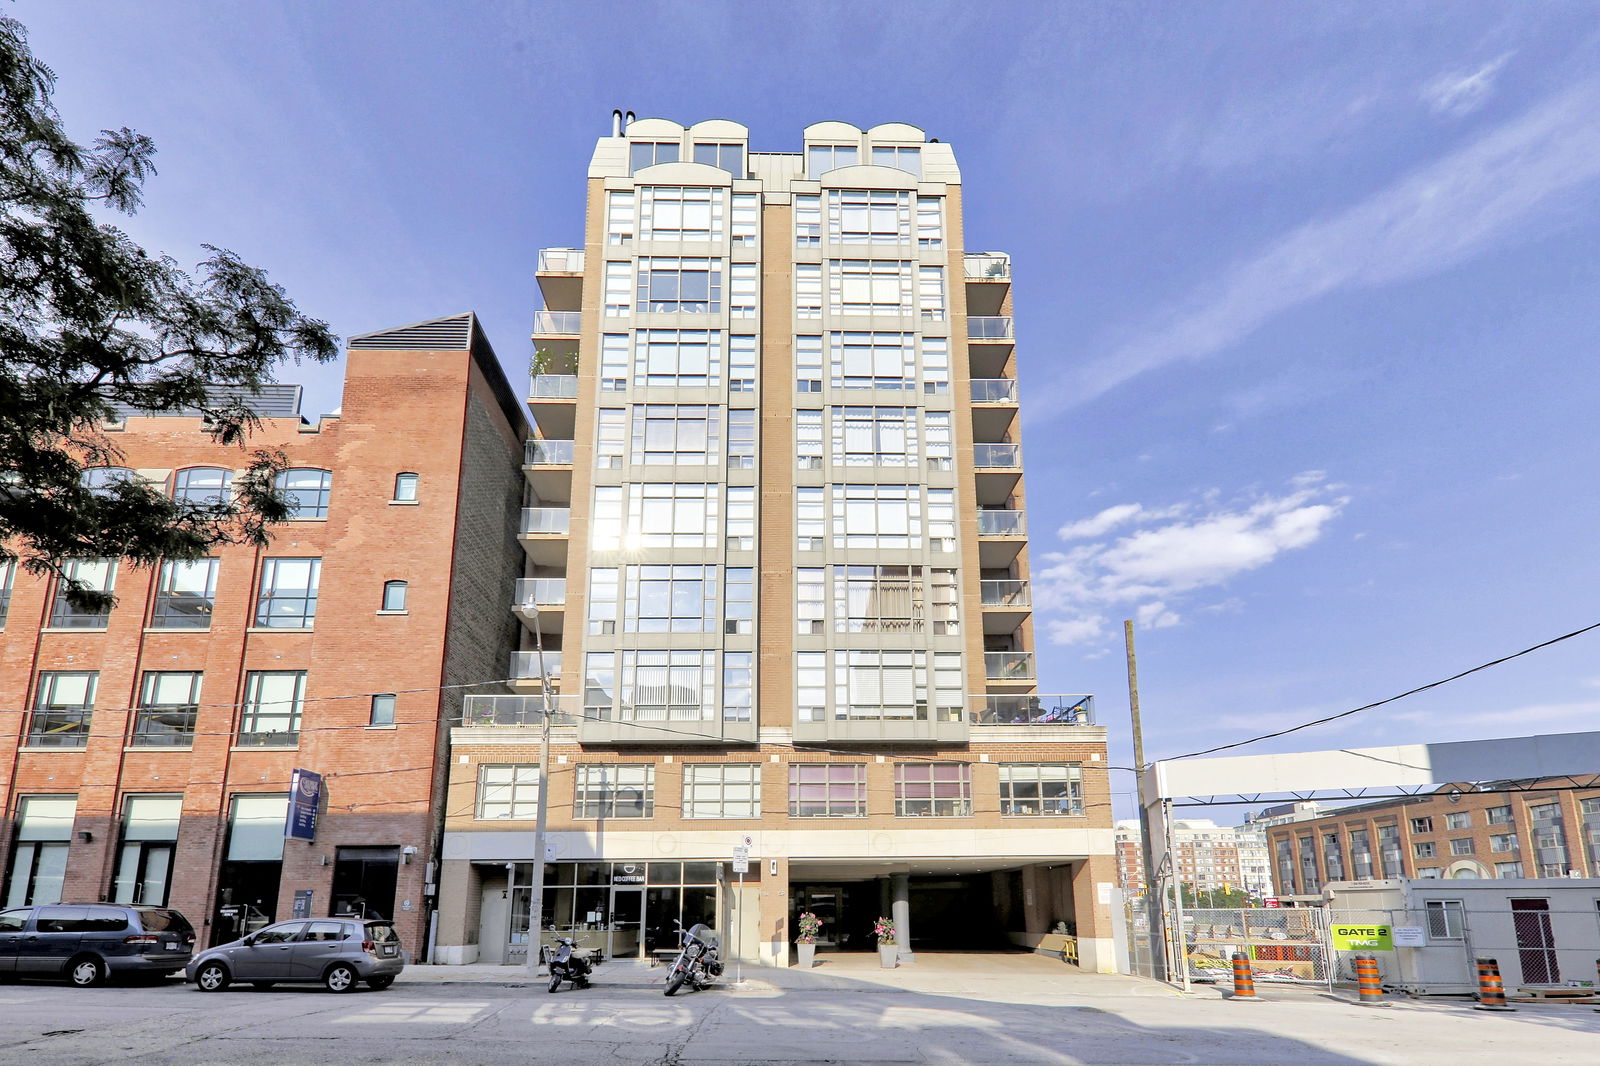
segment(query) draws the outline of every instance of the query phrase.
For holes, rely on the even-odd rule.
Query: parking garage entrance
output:
[[[1009,951],[1017,948],[1007,935],[1007,921],[1012,911],[1011,893],[1014,887],[1017,915],[1021,910],[1021,870],[978,873],[908,876],[910,947],[913,951]],[[823,882],[791,881],[789,925],[792,936],[802,912],[815,913],[823,922],[817,941],[818,952],[875,951],[874,920],[892,914],[892,883],[888,877]]]

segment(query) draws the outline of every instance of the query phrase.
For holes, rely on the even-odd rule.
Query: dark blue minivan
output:
[[[93,903],[41,905],[0,910],[0,981],[28,977],[65,978],[78,987],[95,987],[113,976],[165,977],[182,970],[193,954],[195,930],[179,911],[148,906]]]

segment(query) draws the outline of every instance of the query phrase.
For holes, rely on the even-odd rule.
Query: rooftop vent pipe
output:
[[[612,113],[612,137],[620,137],[622,129],[623,112],[619,109],[614,109]]]
[[[630,110],[626,112],[624,120],[624,130],[635,121],[636,117],[633,111]]]

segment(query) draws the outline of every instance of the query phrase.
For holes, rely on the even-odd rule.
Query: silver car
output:
[[[185,968],[185,977],[203,991],[220,992],[236,981],[248,982],[260,990],[281,982],[319,982],[333,992],[350,992],[363,981],[376,991],[390,987],[404,967],[404,956],[397,933],[390,922],[339,918],[286,921],[267,926],[241,939],[197,953]]]

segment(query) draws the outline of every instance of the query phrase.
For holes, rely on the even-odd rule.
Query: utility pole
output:
[[[537,660],[541,687],[541,704],[540,717],[541,733],[537,805],[529,921],[529,946],[526,966],[529,976],[539,976],[542,962],[542,922],[546,856],[547,809],[550,752],[551,708],[549,679],[546,670],[542,640],[537,610],[534,611],[534,627]]]
[[[1145,890],[1144,899],[1150,938],[1149,948],[1154,980],[1167,981],[1162,895],[1158,890],[1154,857],[1154,844],[1148,810],[1145,805],[1141,787],[1147,767],[1144,756],[1133,625],[1132,620],[1125,620],[1124,625],[1132,733],[1136,777],[1135,794],[1138,805]]]

